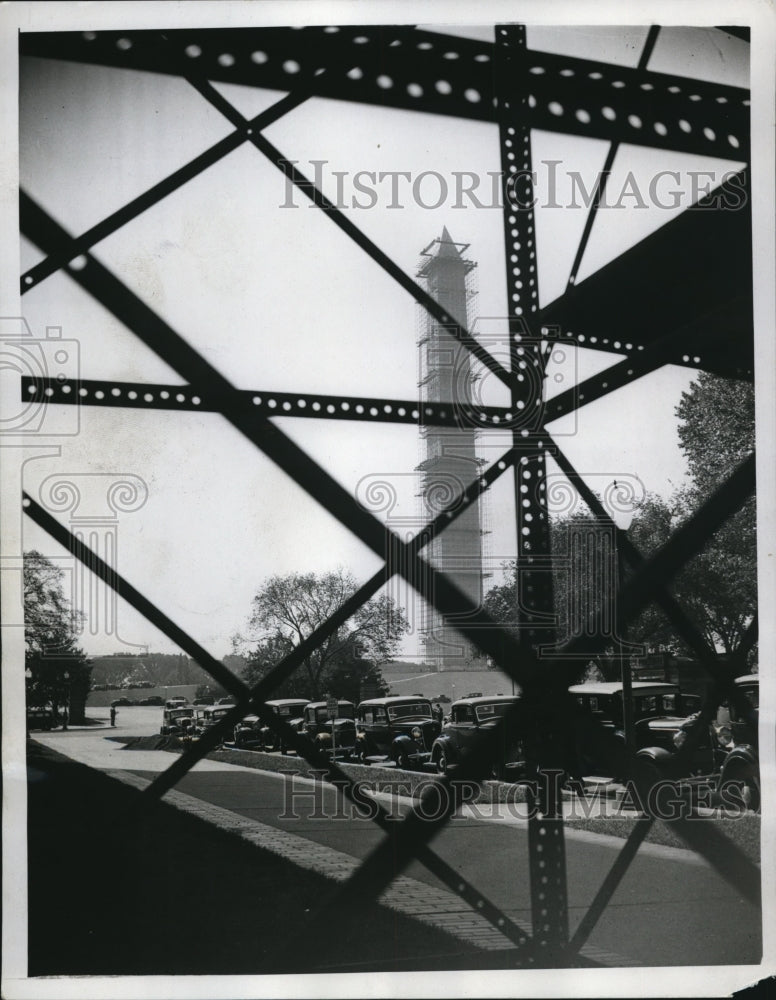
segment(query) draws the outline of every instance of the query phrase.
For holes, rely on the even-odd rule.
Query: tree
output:
[[[690,485],[675,495],[669,505],[673,530],[691,516],[755,448],[754,388],[751,384],[701,372],[681,398],[676,410],[680,445],[687,458],[691,479]],[[756,501],[753,496],[715,532],[699,555],[687,564],[677,576],[672,587],[679,602],[684,605],[713,648],[735,658],[757,607],[756,560]],[[652,497],[651,509],[642,513],[634,525],[634,539],[645,551],[653,551],[655,542],[666,540],[666,510],[658,511],[659,503]],[[686,652],[678,638],[673,644],[676,651]],[[750,662],[756,660],[756,648],[744,658]],[[649,525],[651,534],[644,532]]]
[[[325,574],[292,574],[270,577],[253,598],[248,640],[236,635],[234,646],[247,646],[249,663],[244,676],[254,683],[326,621],[355,593],[358,584],[349,572],[341,568]],[[375,679],[379,662],[389,659],[397,650],[401,638],[408,630],[408,622],[403,612],[389,596],[382,595],[363,604],[342,627],[336,630],[303,659],[300,670],[278,690],[280,696],[295,696],[288,691],[304,688],[297,696],[319,698],[325,693],[346,697],[342,690],[354,691],[354,679],[363,664],[364,679]]]
[[[750,383],[722,378],[702,371],[698,377],[682,395],[675,412],[680,421],[678,430],[680,445],[687,458],[694,491],[698,496],[709,495],[755,448],[754,389]]]
[[[580,661],[580,670],[587,669],[591,676],[597,672],[607,680],[618,678],[620,671],[620,660],[615,655],[616,638],[613,626],[613,600],[617,584],[617,566],[615,544],[611,529],[586,509],[577,509],[565,516],[554,518],[550,525],[551,552],[553,563],[553,602],[555,625],[540,641],[548,646],[561,646],[579,634],[600,634],[602,638],[592,662],[587,654]],[[531,607],[527,593],[520,594],[520,577],[515,560],[503,564],[504,582],[491,588],[484,598],[484,607],[487,613],[517,638],[519,634],[518,618],[519,596],[525,606]]]
[[[294,643],[278,632],[261,637],[247,655],[247,664],[243,671],[243,677],[248,685],[253,687],[261,680],[293,649]],[[295,698],[312,697],[307,673],[296,670],[292,675],[273,688],[273,698]]]
[[[67,707],[71,722],[80,723],[84,722],[86,698],[90,689],[91,667],[76,641],[79,613],[73,611],[64,594],[63,584],[64,572],[35,550],[23,554],[23,578],[25,621],[25,664],[27,701],[29,706],[45,706],[50,704],[55,714]]]
[[[630,539],[646,558],[654,554],[666,543],[673,532],[696,511],[754,448],[754,392],[750,385],[702,373],[682,396],[677,409],[679,441],[687,458],[691,482],[668,499],[650,493],[640,504],[627,531]],[[736,657],[757,608],[755,501],[753,497],[715,532],[701,552],[684,566],[668,586],[705,637],[711,649]],[[583,533],[597,522],[591,512],[579,511],[551,522],[552,555],[555,563],[554,600],[560,635],[569,634],[570,616],[576,615],[576,625],[593,624],[617,582],[613,574],[608,586],[602,586],[600,579],[580,554],[585,548],[572,550],[568,541],[572,532]],[[678,654],[692,654],[657,605],[649,604],[628,628],[627,640]],[[517,627],[517,588],[515,563],[505,565],[506,580],[487,594],[484,607],[499,621]],[[605,649],[595,662],[606,678],[618,676],[618,660],[607,656]],[[755,648],[746,656],[749,664],[757,657]]]
[[[753,500],[733,516],[715,532],[702,551],[682,568],[669,587],[679,603],[702,633],[711,648],[735,657],[757,608],[756,567],[756,535]],[[668,541],[670,534],[693,514],[702,499],[701,491],[692,488],[677,493],[669,503],[655,496],[647,498],[632,523],[629,535],[641,552],[647,557]],[[688,655],[693,652],[675,633],[662,611],[654,604],[644,609],[632,627],[632,634],[651,646],[661,646],[672,653]],[[754,652],[746,658],[751,661]]]

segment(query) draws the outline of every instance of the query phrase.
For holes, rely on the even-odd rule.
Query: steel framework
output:
[[[458,629],[520,685],[536,719],[529,743],[533,759],[545,772],[563,768],[570,710],[568,690],[594,640],[575,637],[553,663],[537,653],[553,613],[544,465],[550,453],[596,516],[611,528],[631,572],[618,596],[618,621],[625,626],[650,601],[657,602],[715,680],[703,713],[736,694],[702,635],[666,587],[670,579],[755,490],[753,455],[652,558],[644,559],[605,511],[544,425],[671,362],[742,379],[752,376],[751,239],[746,170],[702,203],[707,210],[686,212],[583,282],[575,278],[596,211],[592,208],[565,295],[540,309],[533,211],[511,208],[510,189],[531,204],[531,129],[604,139],[611,144],[608,167],[620,142],[746,161],[749,147],[748,91],[649,71],[646,64],[659,29],[652,28],[637,69],[530,51],[522,25],[497,25],[492,45],[403,26],[144,31],[21,34],[21,54],[177,75],[185,79],[235,127],[233,133],[84,233],[69,234],[26,194],[21,196],[21,230],[46,256],[21,276],[22,295],[61,269],[185,379],[188,385],[22,379],[23,399],[100,406],[218,412],[383,560],[383,566],[341,608],[251,690],[26,493],[24,511],[222,684],[237,699],[235,709],[150,784],[141,798],[146,806],[169,790],[250,709],[351,797],[354,780],[266,709],[265,703],[279,683],[395,574],[402,576],[443,615],[456,615]],[[238,390],[92,254],[90,249],[243,143],[252,144],[510,390],[510,407],[485,407],[404,400]],[[510,367],[503,365],[344,215],[263,134],[268,125],[315,95],[387,107],[493,122],[499,129],[504,195],[504,230],[510,324]],[[274,415],[427,425],[500,427],[510,432],[511,444],[462,494],[408,542],[398,539],[271,421]],[[446,779],[449,806],[435,822],[422,821],[415,810],[398,823],[381,807],[375,821],[389,834],[336,894],[341,903],[375,897],[416,858],[505,935],[515,947],[503,961],[512,967],[590,965],[580,953],[648,831],[651,819],[636,825],[573,937],[569,938],[563,823],[557,789],[541,786],[529,830],[532,924],[529,934],[433,852],[430,843],[461,802],[461,782]],[[473,614],[454,581],[430,571],[424,547],[508,470],[518,498],[518,561],[524,571],[525,599],[517,638],[480,610]],[[595,350],[620,352],[624,360],[548,402],[531,394],[547,370],[547,344],[567,337]],[[750,901],[759,900],[759,871],[722,835],[681,819],[674,828]],[[289,91],[277,104],[248,121],[211,85],[214,80]],[[456,776],[472,777],[493,752],[498,734],[492,733]],[[593,735],[616,758],[623,750],[604,731]],[[530,435],[520,415],[527,405],[538,407]],[[333,947],[323,932],[319,947]]]

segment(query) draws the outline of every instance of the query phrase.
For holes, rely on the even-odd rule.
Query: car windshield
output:
[[[665,694],[657,694],[634,697],[634,714],[636,718],[658,715],[665,712],[674,712],[676,709],[676,698],[675,693],[669,693]]]
[[[430,703],[420,702],[415,702],[388,706],[388,716],[391,721],[408,718],[432,718],[432,713]]]
[[[476,719],[480,722],[485,722],[499,718],[504,716],[510,707],[510,703],[494,703],[477,705],[475,708]]]
[[[342,719],[355,719],[354,710],[353,706],[338,705],[338,711],[337,718]],[[316,709],[315,714],[315,721],[320,724],[329,721],[328,711],[326,707],[321,707]]]
[[[189,718],[194,714],[190,710],[184,709],[180,709],[178,710],[174,710],[170,712],[170,717],[174,719]]]

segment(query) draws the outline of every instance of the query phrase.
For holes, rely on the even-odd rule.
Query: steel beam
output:
[[[545,482],[545,449],[539,433],[547,362],[546,345],[527,336],[528,326],[538,310],[538,268],[533,198],[531,137],[528,117],[529,101],[524,93],[498,104],[507,292],[508,298],[510,365],[515,380],[511,392],[511,408],[535,415],[535,422],[512,429],[513,448],[520,457],[514,467],[515,525],[517,553],[517,625],[532,647],[553,643],[555,614],[552,578],[545,565],[552,554]],[[533,935],[535,944],[560,965],[568,940],[568,908],[565,848],[559,790],[546,772],[535,793],[529,793],[528,845]],[[524,698],[530,705],[526,744],[529,764],[544,769],[556,767],[558,747],[562,744],[563,701],[554,706],[544,693],[554,688],[549,681],[541,690],[524,691]],[[528,60],[525,27],[500,25],[496,30],[495,79],[499,94],[509,93],[510,81],[523,75]],[[511,192],[525,208],[520,213],[509,207]],[[546,662],[543,672],[552,671],[552,663]]]
[[[171,50],[190,62],[209,80],[288,91],[302,80],[311,82],[319,96],[373,105],[492,122],[497,120],[493,44],[405,27],[346,26],[302,28],[178,29],[161,32],[152,31],[24,33],[21,37],[21,54],[178,75],[182,72]],[[525,99],[530,128],[743,161],[749,156],[749,90],[537,51],[528,51],[528,60],[497,96],[500,101]],[[329,71],[315,84],[316,71]]]
[[[542,334],[570,339],[586,348],[630,354],[670,335],[676,347],[671,362],[736,377],[752,378],[753,346],[751,213],[745,178],[739,173],[705,198],[540,310],[536,317]]]
[[[280,393],[267,390],[239,390],[244,399],[250,402],[256,413],[266,417],[295,417],[448,427],[460,429],[487,428],[492,431],[502,428],[508,430],[515,414],[506,407],[480,407],[464,402],[435,403],[417,400],[303,393]],[[125,382],[110,380],[72,380],[23,376],[21,382],[22,399],[29,402],[104,407],[182,411],[221,412],[225,401],[217,392],[185,385]]]

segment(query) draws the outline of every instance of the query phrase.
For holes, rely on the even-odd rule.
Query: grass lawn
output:
[[[751,861],[760,864],[760,846],[761,818],[759,814],[747,813],[735,818],[699,818],[694,821],[700,830],[719,831],[746,855]],[[586,830],[590,832],[623,838],[627,838],[640,820],[619,817],[578,819],[567,821],[570,827]],[[675,830],[670,822],[657,820],[652,825],[646,837],[646,841],[673,847],[688,849],[688,844]]]

